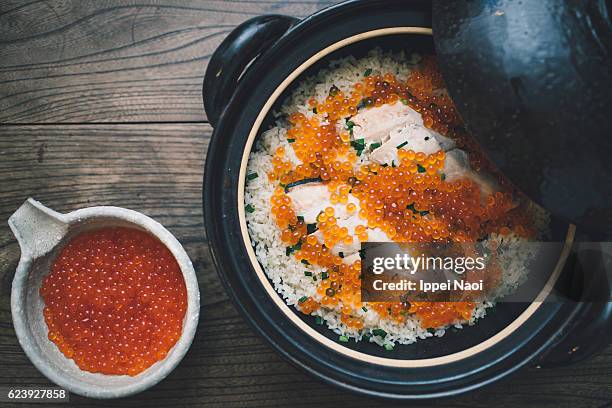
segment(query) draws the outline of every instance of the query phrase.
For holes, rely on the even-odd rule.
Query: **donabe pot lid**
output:
[[[287,305],[265,277],[261,278],[261,268],[253,258],[253,251],[239,212],[244,212],[243,190],[247,158],[253,141],[250,135],[262,111],[269,113],[271,96],[277,93],[280,85],[309,59],[336,43],[381,29],[392,29],[389,34],[360,39],[342,46],[339,50],[382,43],[385,38],[410,38],[415,44],[430,40],[419,28],[430,28],[430,10],[428,2],[385,1],[348,2],[313,15],[296,26],[249,68],[216,126],[206,160],[204,199],[206,228],[215,263],[221,278],[232,299],[251,324],[286,359],[323,380],[349,390],[375,396],[403,399],[425,398],[458,394],[491,382],[526,364],[548,347],[573,316],[573,308],[566,304],[544,303],[523,320],[515,319],[532,306],[516,304],[500,308],[475,326],[435,339],[428,339],[390,352],[372,344],[350,342],[338,344],[338,335],[315,322],[312,316],[302,316]],[[421,364],[425,360],[459,353],[466,349],[473,349],[463,357],[437,360],[435,364]],[[513,327],[497,341],[483,348],[482,343],[506,329],[510,323]],[[421,34],[409,34],[392,31],[397,28],[415,28]],[[563,237],[568,226],[559,224]],[[334,56],[319,55],[328,61]]]
[[[612,29],[606,0],[580,1],[548,0],[529,1],[433,0],[433,31],[439,65],[450,94],[469,131],[480,143],[494,163],[522,190],[532,199],[556,215],[606,237],[612,235],[612,94]]]

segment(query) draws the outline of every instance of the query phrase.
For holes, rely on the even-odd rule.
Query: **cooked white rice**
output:
[[[407,57],[404,53],[391,53],[375,49],[363,58],[349,57],[331,62],[328,68],[322,70],[315,76],[304,79],[299,86],[287,99],[275,116],[277,120],[274,127],[264,132],[258,139],[249,159],[247,174],[256,173],[261,176],[246,182],[245,205],[251,205],[253,212],[246,212],[249,233],[258,259],[275,288],[288,305],[297,306],[300,298],[308,295],[318,301],[322,298],[317,292],[317,282],[303,273],[306,268],[315,274],[324,271],[320,267],[302,264],[295,257],[286,255],[286,249],[280,237],[280,232],[272,217],[270,199],[275,188],[265,175],[272,170],[271,159],[278,146],[289,147],[285,133],[291,128],[284,116],[298,111],[310,118],[313,114],[307,100],[313,97],[319,100],[324,98],[333,84],[345,93],[349,94],[353,83],[363,78],[364,71],[372,69],[374,74],[392,72],[397,78],[406,78],[421,58],[416,54]],[[359,309],[353,313],[364,320],[364,328],[360,331],[349,328],[340,320],[339,305],[335,310],[323,306],[313,314],[321,317],[326,326],[339,335],[360,340],[373,329],[380,328],[388,333],[383,340],[380,336],[367,336],[370,341],[381,345],[408,344],[428,337],[444,335],[446,327],[428,331],[421,327],[417,316],[409,315],[404,323],[399,324],[389,319],[383,319],[371,308],[366,311]],[[492,234],[488,239],[498,241],[505,249],[500,262],[503,272],[503,286],[500,292],[506,293],[524,281],[525,267],[535,255],[535,249],[525,252],[525,246],[515,245],[523,240],[517,236]],[[548,222],[547,213],[532,204],[531,209],[540,230],[544,230]],[[490,302],[478,304],[468,324],[472,324],[485,316],[487,308],[494,305]],[[359,161],[368,161],[367,152]],[[454,327],[461,328],[463,324],[457,323]]]

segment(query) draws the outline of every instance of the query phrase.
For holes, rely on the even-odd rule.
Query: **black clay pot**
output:
[[[509,1],[433,0],[433,7],[435,40],[439,63],[451,95],[469,130],[501,170],[524,192],[551,212],[584,228],[606,237],[612,237],[612,43],[612,25],[606,0],[557,0]]]
[[[248,322],[287,360],[324,381],[354,392],[391,399],[414,399],[456,395],[486,385],[528,364],[556,365],[587,357],[607,343],[610,329],[610,295],[604,264],[610,260],[599,251],[588,259],[593,263],[587,272],[601,271],[596,287],[603,290],[600,303],[553,302],[537,303],[503,303],[476,325],[408,346],[397,347],[391,352],[371,343],[361,342],[338,343],[336,334],[285,304],[264,274],[254,255],[246,227],[243,198],[247,159],[255,138],[271,124],[270,112],[299,80],[314,73],[331,59],[348,55],[363,56],[373,47],[434,53],[431,35],[431,4],[427,1],[387,0],[347,1],[326,9],[301,21],[286,16],[265,16],[252,19],[235,29],[212,56],[203,87],[206,111],[214,128],[205,167],[204,194],[205,225],[214,262],[227,291]],[[562,244],[550,267],[558,285],[571,285],[582,276],[575,270],[576,261],[570,250],[577,234],[573,225],[557,220],[552,222],[553,238]],[[594,330],[603,333],[596,341],[582,336]],[[583,285],[582,293],[591,290],[588,285]]]

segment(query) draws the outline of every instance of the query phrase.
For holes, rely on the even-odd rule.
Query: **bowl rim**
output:
[[[251,264],[268,295],[284,315],[303,332],[316,340],[322,345],[334,351],[364,362],[392,367],[407,368],[428,367],[456,362],[479,353],[491,347],[511,334],[535,313],[552,289],[562,270],[569,253],[575,230],[573,225],[569,225],[564,246],[553,271],[545,286],[534,301],[514,320],[502,330],[482,342],[461,351],[433,358],[405,360],[375,356],[348,348],[332,340],[313,329],[308,323],[298,317],[273,286],[257,258],[247,226],[244,200],[247,168],[250,154],[263,124],[271,109],[285,90],[305,71],[317,62],[333,52],[351,44],[368,39],[390,35],[432,35],[432,29],[426,27],[399,26],[368,31],[347,37],[328,46],[311,56],[284,78],[265,102],[252,125],[244,146],[238,179],[237,205],[242,243],[246,249]]]
[[[163,360],[156,362],[140,374],[145,373],[157,364],[159,368],[156,373],[129,384],[110,388],[83,382],[76,382],[66,377],[63,373],[50,365],[47,356],[39,352],[39,347],[33,344],[30,327],[25,317],[26,309],[23,305],[27,299],[28,281],[32,264],[35,260],[48,256],[61,242],[53,246],[51,250],[33,257],[22,245],[20,234],[13,224],[11,216],[9,223],[20,244],[21,255],[11,287],[11,313],[14,327],[19,343],[30,360],[39,371],[49,379],[66,390],[85,397],[104,399],[124,397],[141,392],[155,385],[169,375],[184,357],[191,345],[199,322],[200,302],[199,286],[193,265],[187,253],[176,237],[161,224],[152,218],[135,210],[112,206],[98,206],[82,208],[65,214],[58,213],[29,198],[24,205],[31,205],[45,212],[66,225],[68,234],[69,229],[91,220],[103,218],[125,222],[154,236],[170,251],[180,267],[187,291],[187,308],[180,337]],[[94,375],[105,375],[97,373],[87,373]],[[48,330],[46,323],[43,330]],[[63,241],[64,236],[59,240]],[[113,376],[119,378],[123,376]]]

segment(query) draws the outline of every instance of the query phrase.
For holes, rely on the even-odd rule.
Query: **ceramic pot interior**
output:
[[[314,316],[307,316],[290,306],[291,312],[321,335],[338,344],[337,351],[346,348],[368,355],[397,360],[416,360],[442,357],[469,349],[489,339],[520,318],[531,303],[499,303],[492,308],[487,309],[487,315],[472,326],[464,325],[463,329],[450,328],[444,336],[419,341],[412,345],[398,345],[390,352],[375,344],[363,341],[359,342],[337,343],[337,339],[338,335],[324,325],[316,325]],[[416,34],[395,34],[365,39],[345,46],[334,51],[316,62],[299,75],[281,94],[264,120],[258,131],[258,136],[275,122],[271,112],[279,108],[285,99],[305,77],[314,75],[322,68],[328,67],[330,61],[351,55],[357,58],[365,56],[373,48],[379,47],[386,51],[405,51],[408,55],[414,52],[421,54],[435,54],[432,37],[428,35]],[[550,225],[550,240],[556,242],[565,242],[568,235],[568,224],[553,218]],[[549,259],[543,260],[552,274],[559,260],[562,245],[559,245],[559,253]],[[245,240],[245,246],[251,247],[249,240]],[[564,284],[565,279],[560,279],[558,285]],[[544,303],[541,307],[553,307]]]

